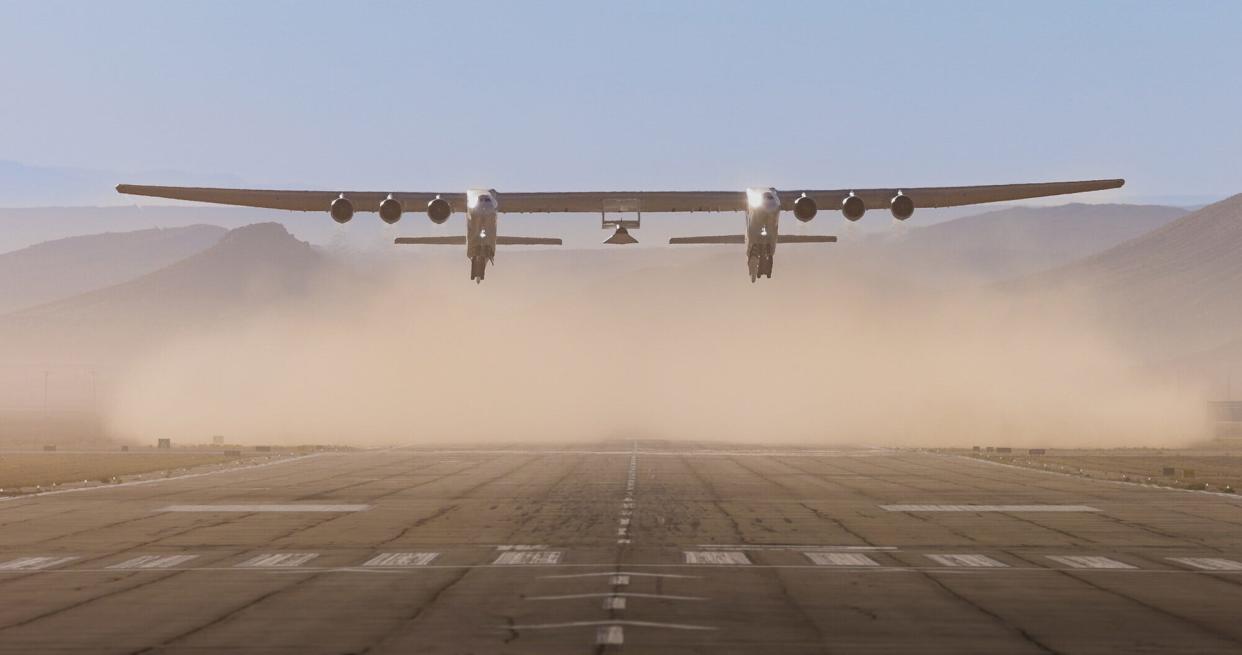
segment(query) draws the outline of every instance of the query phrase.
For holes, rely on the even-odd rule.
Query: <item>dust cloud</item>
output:
[[[593,269],[588,254],[510,254],[480,287],[464,281],[464,260],[421,260],[419,266],[396,266],[368,279],[323,283],[308,298],[179,337],[157,348],[122,377],[105,413],[111,433],[130,436],[218,433],[249,442],[355,444],[582,441],[612,437],[723,440],[739,442],[948,446],[977,444],[1066,446],[1177,445],[1195,439],[1202,424],[1199,396],[1148,375],[1085,318],[1073,298],[1026,300],[982,286],[939,289],[870,278],[868,270],[821,266],[790,256],[777,263],[776,279],[749,284],[741,255],[680,258],[649,251],[624,268],[606,264]]]

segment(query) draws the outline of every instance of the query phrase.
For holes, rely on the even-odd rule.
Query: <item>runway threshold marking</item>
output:
[[[752,563],[744,552],[738,551],[683,551],[685,562],[687,564],[737,565],[749,565]]]
[[[251,558],[236,565],[237,568],[287,568],[298,567],[318,557],[318,553],[264,553]]]
[[[229,504],[227,505],[171,505],[160,509],[159,512],[216,512],[239,513],[287,512],[357,512],[369,510],[370,505],[364,504]]]
[[[816,564],[822,566],[879,566],[876,561],[864,554],[856,553],[807,552],[802,553],[811,561]]]
[[[1137,567],[1111,558],[1100,556],[1063,556],[1051,555],[1046,558],[1075,569],[1110,569],[1114,570],[1129,569],[1136,569]]]
[[[896,504],[892,505],[880,505],[881,509],[891,512],[1008,512],[1014,513],[1039,512],[1098,512],[1102,510],[1086,505],[1014,505],[928,504]]]
[[[562,556],[562,551],[508,551],[500,554],[493,563],[497,565],[542,565],[559,564]]]
[[[73,556],[66,556],[62,557],[50,556],[36,556],[32,557],[24,557],[15,559],[0,563],[0,570],[41,570],[64,564],[80,558]]]
[[[431,563],[440,554],[436,552],[400,552],[398,553],[382,553],[372,558],[362,565],[366,567],[407,567],[424,566]]]
[[[1008,565],[1004,563],[987,556],[979,554],[927,554],[926,557],[939,564],[950,567],[985,568],[1008,568]]]
[[[175,567],[197,558],[197,555],[143,555],[106,567],[119,570],[130,569],[163,569]]]
[[[1242,562],[1223,558],[1169,557],[1168,560],[1191,567],[1203,570],[1226,571],[1237,571],[1242,570]]]

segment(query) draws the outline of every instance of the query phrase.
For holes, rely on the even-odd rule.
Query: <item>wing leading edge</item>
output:
[[[811,197],[821,209],[837,208],[851,194],[860,198],[868,209],[884,208],[899,192],[912,200],[915,208],[947,207],[1018,200],[1118,188],[1124,185],[1123,178],[1079,181],[952,187],[903,187],[829,190],[793,189],[777,190],[783,210],[792,210],[794,201],[803,195]],[[656,213],[683,212],[730,212],[746,210],[747,197],[744,191],[648,191],[644,192],[507,192],[500,195],[500,212],[505,213],[598,213],[625,206],[626,210]],[[118,193],[180,200],[296,211],[326,211],[334,200],[343,193],[358,211],[375,212],[382,201],[390,195],[410,211],[416,211],[437,197],[447,200],[455,212],[466,211],[465,193],[271,190],[153,186],[121,184],[117,186]]]

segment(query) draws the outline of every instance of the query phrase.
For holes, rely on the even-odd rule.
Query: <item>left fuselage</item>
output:
[[[497,219],[499,208],[499,201],[494,190],[472,189],[466,192],[467,208],[466,232],[467,254],[472,263],[472,272],[471,279],[478,281],[483,279],[487,264],[494,261],[497,241]]]

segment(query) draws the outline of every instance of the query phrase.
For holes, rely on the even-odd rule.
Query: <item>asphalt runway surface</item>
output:
[[[930,453],[858,449],[837,451],[717,449],[687,444],[613,442],[553,449],[394,450],[322,454],[251,468],[0,501],[0,652],[9,653],[788,653],[1242,653],[1242,498],[1109,483]]]

